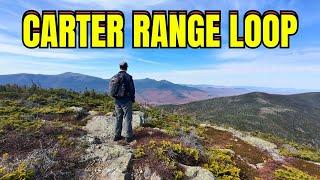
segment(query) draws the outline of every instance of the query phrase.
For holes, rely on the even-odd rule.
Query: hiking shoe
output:
[[[119,137],[115,136],[113,140],[114,141],[118,141],[123,139],[125,138],[121,136]]]
[[[134,141],[134,138],[132,137],[130,138],[126,138],[126,142],[128,143],[132,143],[130,142]]]
[[[102,144],[102,142],[100,138],[96,137],[94,137],[93,144]]]

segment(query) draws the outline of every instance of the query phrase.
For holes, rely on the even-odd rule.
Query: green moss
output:
[[[318,178],[309,175],[295,168],[287,166],[284,166],[283,169],[279,169],[275,171],[274,176],[275,174],[275,179],[280,180],[315,180]]]
[[[34,177],[34,173],[33,170],[27,169],[26,165],[23,163],[21,163],[17,168],[12,171],[7,172],[5,168],[0,168],[0,180],[25,180],[32,179]]]

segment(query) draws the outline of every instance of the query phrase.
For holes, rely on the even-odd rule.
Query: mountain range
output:
[[[240,95],[253,92],[263,92],[271,94],[278,94],[287,95],[304,93],[311,92],[320,92],[320,90],[301,89],[289,88],[275,88],[265,87],[245,86],[225,86],[205,85],[185,85],[187,86],[196,88],[208,92],[210,96],[217,97],[222,97],[229,96]]]
[[[96,77],[75,73],[68,72],[63,74],[53,75],[31,74],[20,74],[4,75],[0,75],[0,84],[13,84],[30,86],[33,82],[43,88],[64,88],[73,90],[78,92],[82,92],[86,90],[91,90],[93,89],[97,92],[107,92],[108,90],[109,79],[104,79]],[[158,81],[151,79],[145,78],[147,79],[141,79],[135,80],[136,94],[136,98],[140,103],[157,104],[178,104],[185,103],[198,100],[207,99],[211,96],[205,91],[195,88],[172,83],[164,80]]]
[[[140,103],[144,103],[157,105],[170,104],[181,104],[218,97],[232,96],[244,94],[257,91],[261,92],[283,94],[293,94],[297,93],[310,92],[309,90],[287,89],[266,88],[260,87],[231,87],[223,86],[201,85],[189,85],[177,84],[164,80],[157,81],[152,79],[147,78],[145,79],[139,79],[135,80],[136,92],[136,98]],[[55,75],[31,74],[27,74],[23,73],[19,74],[4,75],[0,75],[0,84],[10,84],[25,85],[29,86],[34,83],[44,88],[64,88],[73,90],[78,92],[82,92],[86,90],[91,90],[93,89],[98,92],[104,92],[108,91],[108,87],[109,79],[104,79],[92,76],[69,72],[61,74]]]

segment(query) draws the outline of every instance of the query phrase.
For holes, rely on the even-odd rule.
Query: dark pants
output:
[[[126,122],[126,126],[127,134],[126,138],[133,138],[132,123],[132,101],[122,101],[116,100],[115,105],[116,115],[115,132],[115,136],[117,137],[121,137],[121,136],[123,120],[124,118]]]

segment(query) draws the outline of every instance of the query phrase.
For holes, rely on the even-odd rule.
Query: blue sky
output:
[[[27,0],[14,0],[6,1],[2,0],[0,8],[1,15],[0,20],[0,74],[28,73],[55,74],[66,72],[76,72],[105,78],[109,78],[118,71],[118,64],[123,58],[129,62],[129,72],[137,79],[149,77],[159,80],[164,79],[177,83],[222,85],[231,86],[255,86],[312,89],[320,89],[320,34],[320,6],[320,0],[253,0],[249,1],[237,0],[137,0],[119,0],[115,1],[107,0]],[[126,18],[126,24],[125,35],[126,45],[124,49],[89,49],[85,50],[73,49],[68,50],[46,49],[26,49],[21,43],[21,21],[23,13],[31,8],[38,11],[49,10],[112,9],[124,11]],[[222,10],[222,29],[223,49],[131,49],[131,10],[154,10]],[[240,10],[240,17],[247,11],[253,9],[263,12],[270,9],[275,10],[293,10],[298,13],[300,25],[298,33],[291,40],[291,49],[271,49],[261,48],[253,50],[248,49],[234,50],[227,48],[228,34],[228,10]]]

